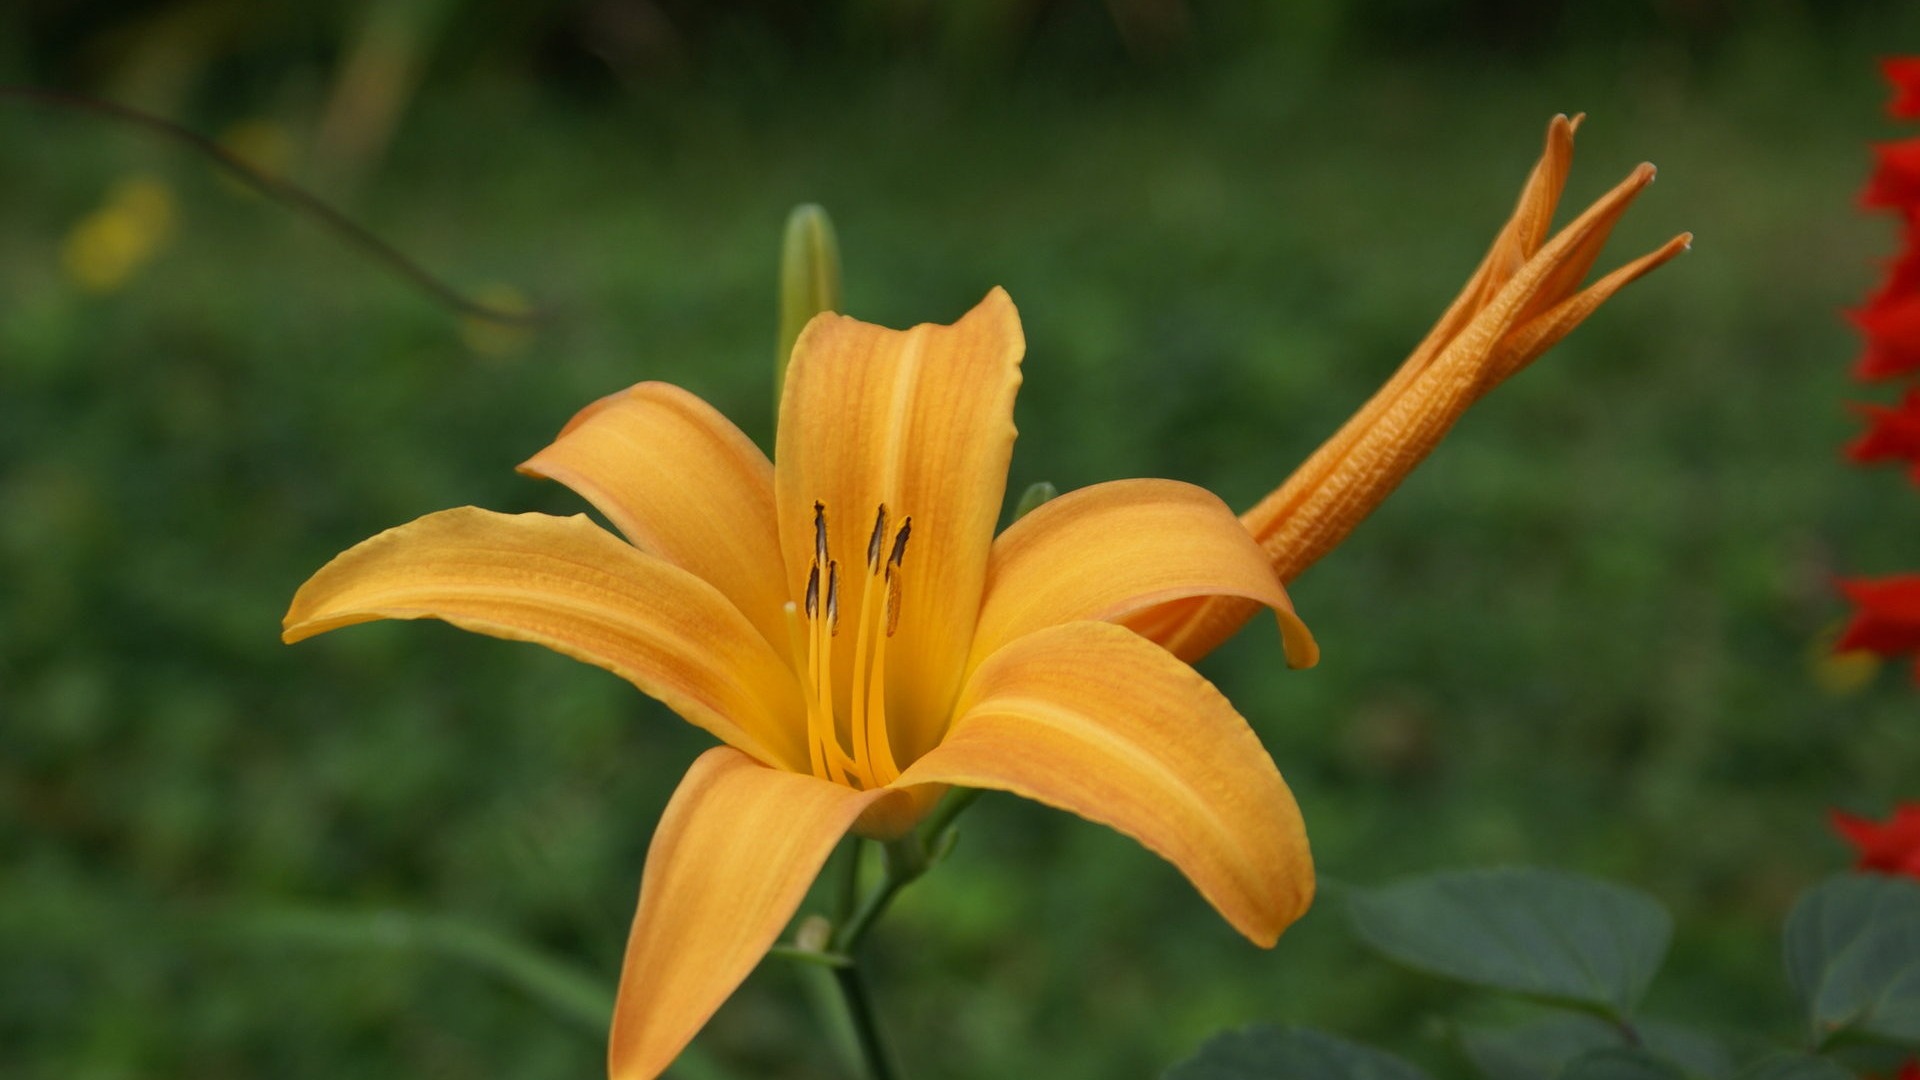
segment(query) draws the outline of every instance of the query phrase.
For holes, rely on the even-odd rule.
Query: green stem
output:
[[[842,953],[816,950],[795,945],[777,944],[770,948],[768,955],[773,957],[831,968],[847,967],[853,964],[852,958]]]
[[[928,816],[922,832],[927,850],[938,853],[945,847],[944,836],[953,826],[957,819],[983,792],[978,788],[956,788],[949,792]]]
[[[833,939],[834,951],[851,956],[857,946],[901,889],[922,875],[928,866],[925,849],[918,835],[910,834],[884,844],[884,877],[880,884],[863,899],[850,918],[838,927]]]
[[[833,922],[835,926],[843,925],[851,918],[858,900],[861,863],[865,841],[857,837],[850,837],[838,865],[839,879],[835,887]]]
[[[897,1080],[899,1073],[893,1066],[880,1035],[878,1022],[860,970],[856,964],[832,969],[835,980],[855,1032],[858,1049],[866,1067],[868,1080]]]
[[[813,936],[821,921],[816,915],[814,930],[803,923],[798,944],[775,947],[774,954],[813,966],[810,986],[825,987],[829,973],[841,1007],[837,1012],[851,1030],[854,1051],[864,1065],[869,1080],[896,1080],[898,1075],[881,1039],[878,1022],[855,951],[900,891],[923,875],[948,846],[954,820],[978,795],[977,790],[957,789],[931,813],[924,828],[883,844],[883,878],[863,897],[857,896],[863,840],[852,843],[839,866],[833,929],[822,941]]]

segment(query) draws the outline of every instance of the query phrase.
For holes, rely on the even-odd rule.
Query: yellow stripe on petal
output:
[[[905,797],[885,789],[860,792],[808,776],[770,770],[724,746],[709,751],[694,762],[664,812],[647,857],[638,906],[625,954],[609,1049],[611,1080],[649,1080],[660,1075],[767,952],[800,904],[829,854],[863,811],[882,800]]]
[[[972,676],[961,698],[962,713],[943,743],[904,772],[897,784],[941,783],[1009,791],[1116,828],[1172,862],[1237,930],[1264,948],[1307,909],[1315,887],[1305,828],[1293,797],[1259,740],[1224,697],[1192,669],[1129,630],[1105,623],[1081,622],[1048,628],[1015,641],[988,658]]]
[[[716,737],[770,764],[805,771],[804,706],[792,671],[723,595],[695,575],[636,549],[580,515],[564,518],[538,514],[509,515],[468,507],[431,514],[366,540],[331,560],[298,590],[284,621],[283,639],[291,643],[343,626],[379,619],[435,618],[489,636],[533,642],[615,673]]]
[[[782,402],[775,465],[776,501],[789,596],[803,597],[817,557],[816,519],[822,523],[829,548],[820,573],[833,561],[844,569],[840,611],[864,612],[866,588],[886,588],[883,575],[863,572],[873,528],[883,504],[892,529],[911,521],[911,538],[898,571],[897,630],[887,647],[887,701],[893,753],[906,762],[935,742],[964,672],[1016,432],[1012,417],[1025,343],[1017,312],[1005,292],[997,289],[951,327],[924,324],[899,332],[830,313],[814,318],[795,345]],[[853,676],[857,648],[834,649],[835,713],[849,715],[851,688],[867,681]]]
[[[995,541],[972,654],[976,664],[1013,639],[1049,626],[1076,621],[1115,622],[1152,606],[1191,597],[1228,595],[1267,605],[1277,613],[1291,664],[1310,667],[1318,652],[1274,572],[1265,552],[1218,497],[1199,487],[1174,481],[1148,479],[1110,482],[1081,489],[1049,501],[1012,525]]]
[[[773,467],[746,435],[700,397],[668,384],[649,381],[602,399],[578,413],[549,446],[519,467],[521,472],[561,482],[592,503],[635,545],[693,573],[716,586],[778,650],[787,648],[782,606],[787,599],[773,509]]]

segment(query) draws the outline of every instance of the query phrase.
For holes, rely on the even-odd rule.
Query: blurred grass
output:
[[[457,325],[296,219],[230,191],[176,152],[66,118],[0,111],[0,444],[0,1067],[7,1076],[593,1076],[603,1050],[514,991],[419,954],[270,950],[203,927],[236,906],[436,911],[509,933],[613,979],[652,822],[702,738],[610,676],[540,652],[427,625],[367,626],[287,650],[276,625],[293,588],[330,555],[373,532],[451,504],[573,512],[571,496],[511,472],[584,402],[643,377],[688,385],[764,440],[779,223],[794,202],[822,201],[840,226],[851,311],[890,325],[953,318],[996,283],[1020,303],[1030,344],[1011,491],[1148,474],[1200,481],[1241,506],[1260,496],[1370,392],[1449,300],[1507,210],[1552,111],[1590,109],[1568,202],[1581,205],[1645,157],[1662,177],[1618,233],[1615,260],[1691,228],[1697,250],[1611,304],[1546,360],[1481,406],[1375,519],[1294,589],[1327,654],[1313,673],[1282,672],[1272,630],[1255,627],[1205,666],[1259,730],[1301,799],[1325,874],[1363,883],[1439,866],[1528,861],[1619,875],[1676,907],[1681,935],[1652,1007],[1678,1020],[1792,1029],[1772,936],[1792,892],[1845,859],[1824,825],[1828,804],[1873,811],[1916,790],[1915,690],[1898,669],[1858,696],[1831,698],[1808,675],[1808,645],[1838,613],[1829,576],[1912,567],[1920,497],[1897,476],[1841,466],[1853,340],[1836,313],[1867,290],[1893,229],[1852,209],[1870,138],[1886,137],[1872,55],[1920,24],[1888,17],[1807,43],[1790,20],[1760,23],[1703,57],[1681,50],[1562,47],[1539,55],[1276,65],[1257,48],[1097,92],[1039,74],[955,91],[933,72],[678,89],[600,109],[510,78],[428,88],[360,210],[385,235],[465,285],[507,284],[564,312],[551,330],[476,353]],[[1147,1076],[1221,1025],[1276,1018],[1378,1040],[1458,1072],[1426,1018],[1452,1009],[1454,994],[1360,954],[1325,904],[1268,954],[1240,942],[1172,871],[1115,834],[991,795],[970,813],[956,858],[906,895],[874,941],[881,1005],[913,1076]],[[134,168],[170,176],[181,196],[176,241],[121,293],[92,298],[58,277],[61,235]],[[752,1077],[834,1075],[794,977],[771,963],[718,1015],[700,1045]]]

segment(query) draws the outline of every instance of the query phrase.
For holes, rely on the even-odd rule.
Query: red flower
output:
[[[1920,484],[1920,389],[1909,389],[1899,405],[1892,408],[1872,403],[1854,406],[1867,422],[1867,430],[1846,448],[1849,460],[1864,464],[1892,460],[1906,462],[1914,467],[1913,479]]]
[[[1920,214],[1908,214],[1903,231],[1903,246],[1900,255],[1890,262],[1887,281],[1868,300],[1868,308],[1888,305],[1920,295]]]
[[[1862,205],[1871,208],[1888,208],[1900,210],[1911,216],[1920,210],[1920,137],[1878,144],[1873,147],[1877,160],[1875,169],[1861,198]]]
[[[1856,376],[1864,380],[1882,379],[1920,371],[1920,291],[1891,296],[1891,285],[1865,307],[1851,313],[1850,318],[1866,338],[1866,350],[1854,368]]]
[[[1836,830],[1858,850],[1856,869],[1920,877],[1920,802],[1903,802],[1896,807],[1892,816],[1883,824],[1835,810],[1830,812]],[[1903,1072],[1901,1080],[1907,1080],[1907,1074]]]
[[[1907,574],[1875,579],[1841,580],[1838,585],[1859,609],[1836,642],[1835,652],[1868,651],[1888,656],[1899,653],[1920,651],[1920,574]],[[1920,664],[1916,664],[1916,679],[1920,681]]]
[[[1881,63],[1884,75],[1895,87],[1895,94],[1888,107],[1891,115],[1900,118],[1920,118],[1920,57],[1884,58]],[[1920,1074],[1909,1076],[1903,1074],[1900,1080],[1920,1080]]]

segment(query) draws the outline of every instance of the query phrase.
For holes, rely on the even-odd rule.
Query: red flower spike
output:
[[[1898,209],[1911,215],[1920,211],[1920,137],[1877,144],[1873,148],[1877,160],[1875,169],[1861,198],[1864,207]]]
[[[1868,308],[1891,304],[1920,295],[1920,217],[1909,214],[1903,229],[1903,244],[1900,254],[1888,263],[1888,279],[1868,300]]]
[[[1865,351],[1855,366],[1855,376],[1863,380],[1879,380],[1920,371],[1920,291],[1892,297],[1883,290],[1883,294],[1865,307],[1849,313],[1849,318],[1867,339]]]
[[[1920,652],[1920,574],[1907,574],[1875,579],[1851,579],[1838,581],[1839,586],[1858,609],[1836,643],[1834,652],[1870,651],[1886,657],[1907,652]],[[1920,664],[1916,664],[1915,680],[1920,682]]]
[[[1893,117],[1920,119],[1920,56],[1886,58],[1881,61],[1882,71],[1895,90],[1894,96],[1887,107]],[[1904,1074],[1900,1080],[1920,1080],[1920,1072],[1910,1077]]]
[[[1831,811],[1832,826],[1858,851],[1856,869],[1920,877],[1920,802],[1904,802],[1896,806],[1893,816],[1880,823],[1835,810]]]
[[[1866,464],[1892,460],[1907,462],[1920,470],[1920,389],[1909,389],[1898,406],[1891,407],[1875,404],[1856,405],[1856,409],[1866,420],[1868,429],[1846,448],[1847,457],[1855,463]],[[1916,471],[1916,482],[1920,482],[1920,471]]]

